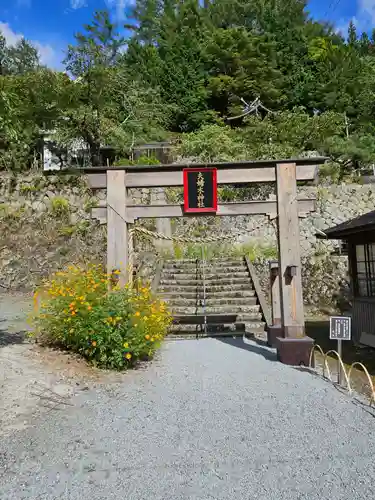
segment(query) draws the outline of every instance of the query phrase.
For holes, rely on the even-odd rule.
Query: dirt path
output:
[[[16,429],[21,429],[30,425],[37,414],[49,411],[57,405],[66,404],[77,391],[86,390],[101,382],[116,377],[90,367],[83,361],[78,359],[74,356],[59,352],[43,349],[31,342],[27,335],[29,328],[27,318],[32,309],[32,298],[24,295],[1,295],[0,301],[0,434],[8,433]]]

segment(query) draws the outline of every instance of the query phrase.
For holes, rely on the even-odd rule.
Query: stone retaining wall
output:
[[[3,172],[0,177],[0,228],[2,236],[2,244],[0,250],[0,287],[5,290],[33,289],[42,277],[68,263],[93,260],[105,263],[106,250],[105,227],[90,219],[90,208],[106,194],[100,191],[94,199],[83,179],[73,176],[45,176],[38,172],[16,177]],[[347,280],[346,257],[332,257],[331,252],[338,246],[338,242],[323,241],[316,238],[317,232],[374,209],[375,205],[375,185],[355,185],[344,184],[337,186],[312,186],[299,188],[299,195],[317,198],[317,211],[306,216],[300,222],[301,245],[304,268],[304,291],[305,301],[310,304],[330,303],[340,296]],[[277,251],[276,228],[275,221],[270,221],[264,216],[221,217],[187,218],[172,220],[171,225],[173,234],[195,237],[210,235],[220,236],[239,231],[243,235],[230,241],[231,245],[259,246],[258,266],[266,288],[268,283],[268,257]],[[131,190],[132,203],[149,203],[152,196],[150,190]],[[143,251],[153,251],[154,242],[144,241],[138,244]],[[156,221],[150,219],[143,222],[148,228],[156,229]]]

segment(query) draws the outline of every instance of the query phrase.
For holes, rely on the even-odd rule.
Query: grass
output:
[[[207,260],[218,257],[231,257],[238,258],[247,255],[251,261],[255,261],[259,259],[274,259],[278,257],[278,252],[276,247],[268,246],[262,246],[250,243],[234,245],[229,243],[227,244],[214,243],[210,244],[180,244],[176,242],[174,245],[173,255],[166,253],[164,257],[171,257],[178,260],[187,258],[188,259],[201,259],[203,257]]]

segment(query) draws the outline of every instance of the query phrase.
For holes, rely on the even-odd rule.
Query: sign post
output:
[[[337,340],[337,352],[342,360],[342,340],[351,340],[351,317],[330,317],[330,340]],[[342,371],[340,362],[338,360],[338,384],[342,385],[341,384],[342,380]]]

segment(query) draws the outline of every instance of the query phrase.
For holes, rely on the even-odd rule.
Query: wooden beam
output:
[[[272,200],[267,201],[253,201],[247,202],[225,203],[218,205],[217,216],[257,215],[271,215],[277,213],[277,202]],[[126,212],[125,217],[128,222],[134,222],[134,220],[141,218],[162,218],[181,217],[186,216],[183,209],[183,205],[136,205],[128,206]],[[299,216],[303,217],[307,213],[315,211],[316,207],[316,202],[312,199],[300,199],[298,202],[298,208]],[[92,208],[92,218],[98,219],[102,223],[106,223],[107,211],[105,207]]]
[[[171,221],[167,218],[156,218],[156,232],[163,234],[168,237],[171,237],[172,235]],[[151,191],[151,204],[158,206],[163,206],[167,204],[165,189],[161,188],[158,188]],[[162,252],[165,251],[173,253],[173,243],[171,240],[167,240],[155,239],[153,243],[156,249]]]
[[[120,285],[124,286],[127,282],[128,249],[127,224],[124,220],[126,213],[126,171],[107,171],[107,209],[105,207],[107,224],[107,272],[111,273],[115,270],[120,270],[119,281]]]
[[[296,175],[296,166],[294,163],[277,165],[277,193],[278,215],[279,262],[280,282],[281,314],[282,325],[285,337],[290,338],[299,338],[304,336],[304,314],[302,290],[300,246],[297,194]]]
[[[127,172],[127,188],[134,188],[169,187],[183,187],[183,175],[182,170],[176,168],[176,170],[169,169],[162,172],[156,171],[148,171],[140,173],[136,172]],[[228,184],[241,184],[265,182],[274,182],[276,178],[275,168],[271,166],[263,168],[238,168],[234,169],[230,168],[218,170],[217,177],[219,185]],[[317,172],[317,165],[299,165],[297,168],[297,181],[303,181],[315,180]],[[106,189],[106,173],[88,173],[88,180],[89,184],[92,189]]]
[[[266,329],[270,325],[271,319],[270,309],[267,302],[261,286],[260,281],[255,269],[248,256],[245,256],[245,260],[251,279],[253,283],[260,307],[264,320],[266,324]]]
[[[270,269],[270,283],[271,295],[272,317],[272,326],[281,326],[281,315],[280,292],[280,284],[279,261],[270,261],[269,265]]]

